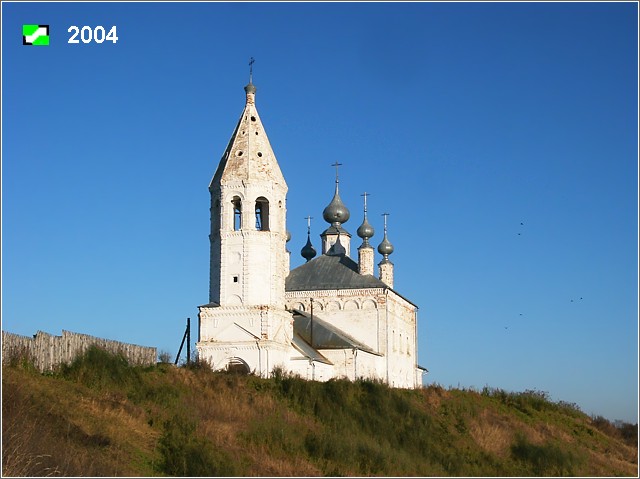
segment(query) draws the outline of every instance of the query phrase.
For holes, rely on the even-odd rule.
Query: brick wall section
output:
[[[92,345],[98,346],[110,352],[122,354],[131,365],[154,365],[157,360],[157,349],[153,347],[148,347],[99,338],[84,334],[76,333],[63,330],[61,336],[55,336],[39,330],[33,338],[2,331],[2,362],[9,361],[13,358],[26,356],[32,359],[36,368],[42,372],[53,369],[63,363],[69,364],[78,356],[82,354]]]

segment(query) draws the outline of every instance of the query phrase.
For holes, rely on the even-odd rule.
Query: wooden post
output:
[[[190,360],[190,324],[190,318],[187,318],[187,326],[184,334],[182,340],[181,344],[174,363],[176,365],[178,364],[179,358],[180,355],[186,339],[187,341],[188,339],[187,350],[187,364],[189,364]]]
[[[190,364],[190,351],[191,353],[190,344],[191,340],[190,339],[190,318],[187,318],[186,335],[187,333],[187,364]]]

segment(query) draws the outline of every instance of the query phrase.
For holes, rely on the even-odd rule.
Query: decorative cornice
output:
[[[367,288],[363,289],[338,289],[324,290],[302,291],[285,291],[285,299],[304,298],[319,298],[365,296],[373,297],[384,293],[385,288]]]

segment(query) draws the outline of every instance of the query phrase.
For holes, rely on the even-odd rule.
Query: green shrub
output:
[[[161,472],[171,476],[190,476],[194,477],[213,476],[234,476],[241,475],[236,463],[222,450],[213,446],[209,441],[197,435],[195,424],[186,418],[176,415],[163,424],[163,434],[158,444],[162,459],[160,466]]]
[[[116,386],[121,388],[127,385],[139,383],[141,376],[141,368],[130,367],[124,355],[111,353],[97,346],[91,345],[85,353],[79,356],[70,365],[62,364],[59,373],[64,378],[78,382],[92,388],[99,389],[104,389],[109,387]]]
[[[623,422],[618,428],[621,437],[626,444],[633,447],[638,448],[638,423],[634,424]]]
[[[576,457],[569,451],[564,451],[557,445],[550,443],[539,445],[533,444],[529,442],[522,436],[518,436],[515,443],[511,447],[511,452],[512,456],[515,460],[525,464],[532,472],[535,476],[561,476],[574,475],[574,467],[576,464]]]

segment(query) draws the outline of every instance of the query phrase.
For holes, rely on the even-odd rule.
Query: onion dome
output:
[[[369,194],[365,192],[362,196],[364,196],[364,218],[362,223],[359,227],[356,232],[359,237],[363,239],[362,246],[369,247],[369,240],[374,234],[374,229],[369,223],[367,217],[367,210],[366,199]]]
[[[316,256],[317,253],[310,240],[310,236],[308,233],[308,238],[306,243],[304,247],[301,249],[301,253],[302,257],[306,259],[307,263],[309,261]]]
[[[337,226],[348,221],[350,217],[350,213],[349,211],[342,201],[339,195],[339,186],[338,167],[342,165],[337,162],[331,165],[336,167],[335,193],[333,198],[329,205],[323,210],[323,218],[329,223],[335,226]]]
[[[342,256],[346,255],[346,249],[341,243],[340,238],[340,234],[338,234],[336,241],[327,252],[326,254],[330,256]]]
[[[378,248],[378,252],[383,255],[385,259],[388,259],[388,255],[392,254],[394,250],[394,248],[392,244],[388,241],[386,233],[385,234],[383,240],[379,245]]]
[[[350,217],[350,212],[344,204],[341,199],[338,192],[338,187],[336,183],[336,191],[332,200],[328,206],[323,210],[323,216],[324,220],[331,224],[340,224],[344,223],[348,221]]]
[[[317,253],[310,240],[310,225],[312,217],[308,216],[304,219],[307,219],[307,241],[305,245],[301,250],[301,254],[306,260],[308,262],[315,257]]]
[[[368,222],[366,215],[363,222],[357,230],[357,235],[363,239],[363,246],[369,246],[369,239],[374,236],[374,229]]]
[[[291,234],[289,230],[287,230],[286,233],[286,242],[289,242],[291,239]]]
[[[256,92],[256,88],[251,82],[245,86],[244,89],[247,94],[255,94]]]
[[[382,241],[377,248],[379,253],[383,256],[383,262],[389,261],[388,256],[393,253],[394,249],[393,245],[388,241],[387,234],[387,219],[388,213],[384,213],[384,236]]]

